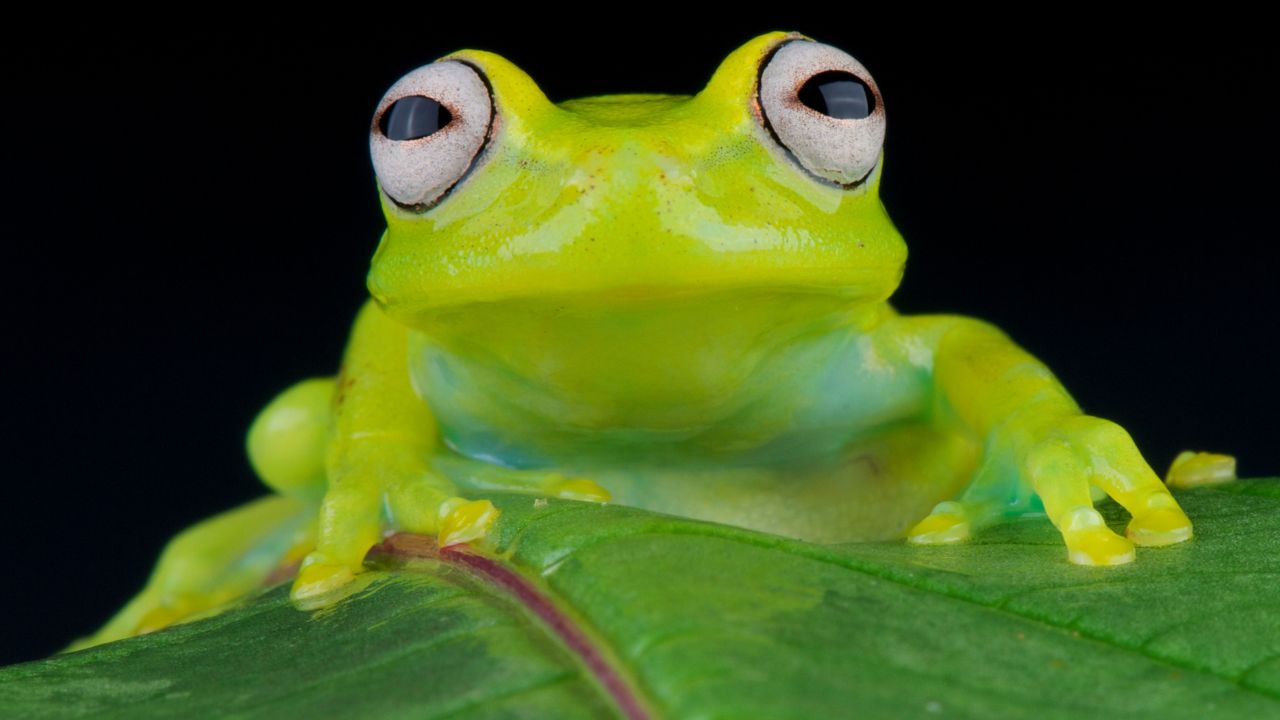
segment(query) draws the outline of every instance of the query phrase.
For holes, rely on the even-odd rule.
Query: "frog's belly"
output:
[[[566,474],[594,479],[612,493],[614,502],[662,512],[745,527],[806,540],[827,543],[901,538],[939,502],[957,496],[975,470],[980,449],[961,435],[920,424],[902,425],[850,444],[837,458],[785,469],[776,467],[705,469],[673,467],[632,468],[603,466],[556,468]]]

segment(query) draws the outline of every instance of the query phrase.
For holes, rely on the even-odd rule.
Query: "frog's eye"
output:
[[[382,114],[379,127],[383,135],[391,140],[400,141],[413,140],[426,137],[447,126],[452,120],[452,113],[435,99],[419,95],[411,95],[398,99]]]
[[[794,40],[782,44],[765,62],[759,78],[758,105],[761,122],[777,142],[791,154],[798,163],[814,175],[845,187],[853,187],[865,180],[878,161],[885,134],[885,116],[879,91],[869,73],[856,59],[835,47],[806,40]]]
[[[420,211],[430,208],[467,174],[484,148],[493,122],[493,104],[488,84],[476,68],[461,61],[442,61],[413,70],[392,86],[379,103],[371,129],[370,149],[379,184],[388,197],[403,208]]]

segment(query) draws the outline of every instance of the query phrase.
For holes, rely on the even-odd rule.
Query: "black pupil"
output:
[[[394,102],[382,115],[380,125],[382,133],[391,140],[403,141],[429,136],[448,124],[452,119],[452,115],[447,108],[432,98],[421,96],[407,96]]]
[[[864,82],[852,74],[842,71],[826,71],[813,76],[803,85],[798,94],[799,100],[809,108],[835,119],[860,119],[868,117],[875,108],[874,96]]]

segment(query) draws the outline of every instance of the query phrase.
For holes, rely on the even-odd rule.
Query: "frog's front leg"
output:
[[[499,514],[490,501],[459,498],[452,483],[429,463],[438,444],[436,423],[425,403],[414,393],[409,380],[407,330],[387,316],[370,300],[358,315],[334,392],[333,419],[324,462],[327,487],[320,510],[315,550],[307,556],[293,585],[292,597],[296,600],[309,599],[345,584],[361,571],[365,554],[390,529],[436,535],[441,546],[482,538]]]
[[[1073,563],[1089,565],[1114,565],[1132,561],[1134,544],[1158,547],[1190,539],[1193,526],[1164,485],[1143,458],[1128,433],[1114,422],[1084,414],[1048,369],[991,324],[955,315],[891,319],[897,336],[932,349],[931,366],[935,394],[934,413],[939,422],[958,423],[981,440],[984,450],[982,464],[962,497],[941,504],[908,533],[913,542],[950,542],[967,536],[969,527],[1011,510],[1025,509],[1032,489],[1040,498],[1048,517],[1061,532]],[[1099,488],[1130,512],[1132,519],[1123,538],[1110,530],[1094,507],[1091,487]]]

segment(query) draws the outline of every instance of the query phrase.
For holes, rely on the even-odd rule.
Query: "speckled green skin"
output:
[[[268,485],[305,503],[299,513],[316,521],[295,552],[308,553],[293,588],[296,601],[313,600],[351,580],[370,546],[391,529],[438,534],[443,542],[482,539],[498,513],[483,495],[504,490],[617,502],[819,541],[901,537],[924,543],[956,542],[997,517],[1043,506],[1077,564],[1120,564],[1134,559],[1134,544],[1164,545],[1191,537],[1190,523],[1122,428],[1082,412],[1049,370],[988,323],[960,316],[899,316],[887,302],[902,277],[907,250],[878,196],[884,154],[864,182],[846,189],[808,173],[767,130],[756,95],[761,65],[781,43],[809,41],[795,34],[773,33],[753,39],[728,57],[696,96],[623,95],[550,103],[525,73],[494,54],[465,50],[442,59],[468,62],[488,79],[495,111],[490,137],[468,173],[438,204],[418,213],[382,197],[388,227],[368,273],[371,299],[358,316],[339,376],[293,388],[264,411],[250,436],[250,453]],[[1126,538],[1109,531],[1092,505],[1093,488],[1119,500],[1134,516]],[[196,607],[209,587],[183,590]],[[254,578],[231,571],[236,588]]]

